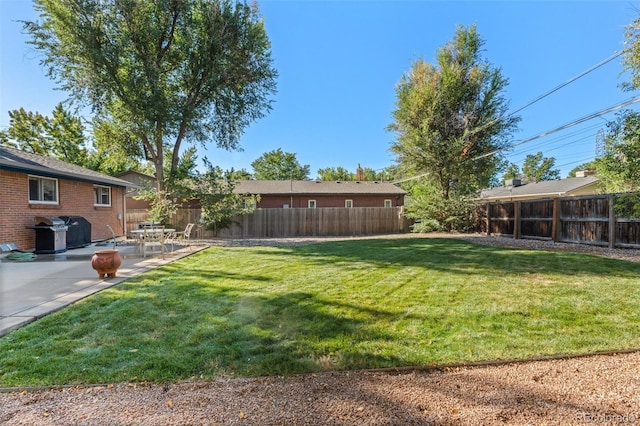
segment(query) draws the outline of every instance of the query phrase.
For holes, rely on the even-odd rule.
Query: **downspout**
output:
[[[126,196],[127,188],[125,187],[123,191],[122,198],[123,201],[122,206],[122,220],[123,234],[126,238],[127,233],[126,232]]]

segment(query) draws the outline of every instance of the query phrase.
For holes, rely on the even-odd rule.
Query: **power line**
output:
[[[571,83],[618,57],[624,53],[621,51],[616,53],[601,61],[600,62],[565,82],[559,85],[530,101],[523,106],[510,113],[508,116],[511,116],[518,112],[519,112],[535,103],[544,98],[550,95]]]
[[[510,117],[561,89],[598,68],[608,63],[614,59],[622,55],[622,51],[615,53],[563,83],[540,95],[519,108],[509,113],[505,117]],[[510,148],[535,140],[564,129],[581,123],[592,118],[598,117],[614,110],[639,101],[640,97],[636,98],[632,98],[633,102],[611,109],[608,109],[604,112],[592,114],[593,116],[588,116],[568,124],[526,140],[512,146]],[[429,173],[424,173],[419,175],[394,181],[391,183],[399,183],[419,178],[427,175]],[[496,120],[495,119],[477,129],[473,129],[471,133],[475,133],[493,124]],[[472,161],[492,155],[503,150],[495,150],[493,152],[476,157],[470,160]]]
[[[571,162],[562,164],[556,166],[554,166],[559,168],[567,166],[578,163],[584,163],[595,160],[595,156],[591,155],[591,156],[583,158],[579,160],[575,160]]]
[[[635,103],[640,102],[640,96],[638,96],[599,111],[588,115],[581,118],[565,124],[553,129],[539,134],[521,141],[515,144],[510,147],[520,146],[527,143],[547,136],[557,132],[574,126],[606,114],[613,111],[620,109]],[[473,158],[470,160],[473,161],[493,155],[505,149],[499,149]]]
[[[635,103],[640,102],[640,96],[637,96],[612,106],[588,115],[560,126],[548,131],[539,134],[521,141],[508,148],[520,146],[533,141],[539,139],[582,123],[601,116],[611,112],[625,107]],[[470,159],[469,161],[473,161],[493,155],[505,149],[499,149]],[[419,178],[427,175],[429,173],[423,173],[423,174],[399,180],[394,181],[391,183],[399,183]]]
[[[528,102],[523,106],[509,113],[502,118],[503,119],[510,117],[539,101],[580,78],[620,56],[623,52],[621,51],[612,55],[580,73],[574,77],[548,91]],[[472,135],[496,123],[498,119],[492,120],[477,128],[470,131],[469,134]]]
[[[507,157],[514,157],[522,155],[532,151],[534,149],[538,149],[548,145],[554,144],[554,143],[565,140],[570,139],[576,136],[589,132],[590,134],[577,140],[581,140],[596,135],[592,131],[596,129],[601,129],[601,124],[597,123],[597,124],[588,126],[561,136],[556,137],[530,146],[527,148],[507,154]],[[565,146],[574,142],[570,142],[563,145]]]

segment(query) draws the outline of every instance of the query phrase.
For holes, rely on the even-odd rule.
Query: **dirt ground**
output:
[[[7,425],[351,425],[527,425],[640,424],[640,352],[499,365],[398,372],[347,372],[304,375],[286,378],[225,379],[212,382],[200,382],[160,385],[126,384],[80,388],[76,387],[51,390],[0,392],[0,423]]]
[[[51,389],[5,389],[0,392],[0,423],[8,425],[353,425],[521,425],[640,424],[640,350],[623,353],[486,365],[400,370],[344,372],[303,375],[286,378],[221,379],[211,382],[197,381],[160,385],[122,383],[113,385]],[[582,251],[639,261],[638,252],[587,249],[551,243],[550,247],[540,247],[541,242],[526,242],[503,241],[477,236],[477,243],[531,246],[561,250]],[[293,244],[288,240],[270,244]]]

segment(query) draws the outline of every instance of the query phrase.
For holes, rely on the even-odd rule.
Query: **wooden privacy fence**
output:
[[[321,236],[344,236],[369,235],[410,232],[410,221],[404,217],[403,207],[355,207],[353,208],[319,208],[257,209],[253,213],[233,216],[230,227],[216,231],[217,236],[224,238],[255,238]],[[200,209],[180,209],[171,222],[171,226],[181,230],[188,223],[198,223],[200,218]],[[127,231],[137,228],[139,223],[147,220],[146,210],[133,210],[127,213]],[[203,231],[199,238],[214,237],[213,231]]]
[[[630,219],[616,216],[615,205],[615,194],[569,197],[538,200],[529,200],[487,203],[486,208],[486,225],[488,234],[506,235],[520,238],[539,239],[614,247],[640,247],[640,219]]]

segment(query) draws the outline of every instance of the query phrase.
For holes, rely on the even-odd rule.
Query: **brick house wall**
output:
[[[27,228],[35,225],[34,218],[38,216],[82,216],[92,224],[92,240],[101,240],[112,236],[106,224],[111,226],[117,234],[124,235],[124,215],[125,211],[124,200],[125,188],[111,187],[111,206],[94,206],[93,183],[62,179],[58,179],[58,205],[36,204],[30,204],[28,200],[28,174],[4,170],[0,170],[0,181],[2,188],[0,192],[0,243],[15,243],[19,249],[28,250],[35,248],[35,231]]]

